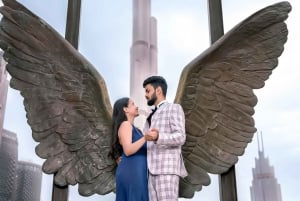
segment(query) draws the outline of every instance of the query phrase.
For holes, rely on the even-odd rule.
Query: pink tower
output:
[[[282,201],[281,188],[280,184],[278,182],[276,177],[275,176],[275,171],[273,166],[270,166],[269,160],[268,158],[264,156],[264,151],[262,134],[260,132],[261,142],[261,148],[260,145],[259,134],[257,133],[259,156],[259,157],[255,159],[255,168],[252,168],[252,174],[253,176],[252,185],[250,188],[251,197],[251,201]]]
[[[136,118],[135,125],[140,128],[142,128],[147,117],[149,112],[149,109],[146,103],[143,86],[142,86],[144,79],[151,75],[157,75],[157,30],[156,19],[153,17],[151,17],[151,0],[133,0],[133,24],[132,39],[132,43],[130,51],[131,60],[130,77],[130,95],[131,97],[139,108],[140,116]]]
[[[7,73],[5,67],[6,64],[3,58],[3,53],[1,50],[0,55],[0,147],[1,145],[1,141],[3,133],[3,128],[5,111],[6,103],[8,88],[8,83],[9,83],[7,79]]]

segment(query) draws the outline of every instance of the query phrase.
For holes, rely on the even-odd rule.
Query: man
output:
[[[160,76],[151,76],[144,81],[143,86],[145,89],[145,96],[147,100],[147,104],[150,106],[155,106],[156,110],[146,121],[144,129],[145,137],[153,141],[148,141],[147,148],[147,159],[149,174],[149,185],[148,183],[150,201],[178,201],[179,185],[179,178],[187,176],[187,172],[184,165],[181,153],[181,147],[185,142],[186,137],[185,132],[185,116],[182,107],[178,104],[166,102],[167,84],[164,78]]]

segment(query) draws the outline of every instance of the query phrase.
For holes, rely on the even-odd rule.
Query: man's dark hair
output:
[[[165,79],[161,76],[151,76],[144,80],[143,85],[144,89],[146,85],[150,84],[156,89],[159,85],[162,89],[163,94],[166,98],[167,90],[167,83]]]

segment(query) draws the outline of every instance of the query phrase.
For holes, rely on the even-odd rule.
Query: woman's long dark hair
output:
[[[113,109],[113,114],[112,121],[113,119],[112,130],[112,135],[113,133],[112,139],[112,143],[111,150],[109,154],[113,159],[117,160],[121,155],[123,151],[122,147],[120,144],[118,136],[118,131],[120,126],[123,121],[127,121],[127,118],[123,109],[124,107],[128,107],[129,102],[129,98],[127,97],[126,97],[118,99],[114,104]]]

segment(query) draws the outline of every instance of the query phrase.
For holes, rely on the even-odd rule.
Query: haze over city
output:
[[[289,32],[288,39],[283,53],[279,60],[279,64],[267,82],[264,88],[255,91],[258,99],[254,117],[258,131],[263,133],[265,155],[269,158],[271,164],[275,169],[275,175],[281,187],[283,201],[300,201],[300,196],[298,192],[300,175],[298,168],[300,164],[300,150],[299,146],[300,136],[300,127],[298,121],[300,117],[300,96],[298,92],[300,87],[299,80],[300,75],[298,54],[300,50],[299,44],[300,28],[300,1],[291,0],[292,10],[287,21]],[[108,0],[104,1],[82,1],[79,50],[96,68],[105,79],[112,104],[118,97],[129,96],[129,82],[130,56],[129,52],[132,38],[132,0]],[[207,7],[207,1],[188,0],[184,1],[172,0],[172,4],[168,1],[152,0],[152,15],[157,19],[158,43],[158,74],[165,77],[169,85],[168,95],[167,99],[172,103],[178,84],[179,77],[184,66],[206,49],[209,45],[209,37]],[[35,146],[37,145],[32,138],[30,128],[27,124],[22,98],[17,91],[10,88],[8,94],[7,105],[4,128],[17,133],[19,145],[19,160],[30,161],[41,165],[44,161],[35,154]],[[67,1],[55,0],[34,1],[30,0],[18,0],[32,11],[41,17],[63,35],[65,31]],[[243,2],[236,0],[228,0],[222,2],[224,27],[225,32],[250,15],[264,7],[279,2],[271,0],[248,0]],[[252,179],[252,169],[258,153],[256,136],[254,136],[253,141],[246,149],[245,154],[240,157],[236,167],[238,195],[240,201],[250,201],[250,187]],[[203,188],[201,192],[196,193],[194,199],[180,199],[180,201],[186,200],[219,201],[218,176],[213,176],[211,185]],[[75,201],[90,200],[96,200],[113,201],[115,196],[113,193],[105,196],[96,195],[86,198],[79,196],[76,185],[70,189],[69,200]],[[43,179],[41,201],[51,201],[52,187],[52,176],[44,174]]]

